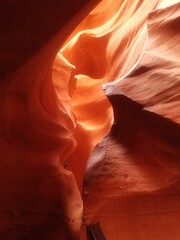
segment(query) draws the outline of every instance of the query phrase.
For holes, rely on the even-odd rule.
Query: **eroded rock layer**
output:
[[[116,80],[131,71],[142,53],[144,44],[147,37],[147,30],[146,23],[148,15],[158,4],[159,0],[147,1],[149,0],[129,1],[106,0],[100,2],[98,6],[81,22],[71,35],[72,37],[64,46],[60,51],[67,60],[72,63],[75,67],[74,73],[77,80],[77,84],[72,99],[72,109],[76,119],[76,124],[75,137],[77,141],[77,148],[73,155],[68,159],[70,168],[74,174],[80,189],[82,188],[82,180],[88,157],[94,147],[110,129],[113,119],[111,106],[102,89],[102,84]]]
[[[180,48],[179,41],[179,21],[180,5],[176,4],[168,8],[156,10],[149,15],[148,22],[148,37],[144,53],[137,65],[127,76],[119,79],[113,83],[105,84],[104,89],[113,107],[114,117],[114,123],[109,133],[96,147],[90,156],[85,174],[84,191],[84,203],[85,207],[84,214],[86,224],[99,222],[107,239],[117,240],[121,239],[128,240],[159,239],[157,240],[170,239],[177,240],[180,236],[180,232],[177,224],[180,220],[180,127],[179,122],[180,110],[179,106],[180,102],[180,66],[179,61],[180,57],[179,52]]]
[[[15,1],[0,1],[1,14],[0,21],[0,63],[0,148],[0,239],[6,240],[65,239],[78,239],[82,215],[82,200],[76,182],[72,173],[64,169],[63,163],[69,155],[73,152],[76,145],[76,141],[73,135],[75,124],[72,114],[70,101],[72,93],[71,74],[73,67],[60,54],[56,58],[52,73],[52,67],[55,57],[72,30],[94,6],[95,0],[82,10],[90,1],[77,1],[75,6],[69,1]],[[58,76],[60,81],[56,82]]]
[[[180,119],[179,102],[180,81],[179,76],[179,4],[172,5],[178,1],[156,0],[133,0],[73,1],[9,0],[0,1],[1,12],[0,23],[0,182],[0,239],[5,240],[60,240],[79,239],[82,216],[87,224],[99,222],[107,239],[142,240],[163,239],[178,240],[180,236],[177,223],[180,219],[179,210],[179,148],[179,123]],[[87,237],[82,227],[81,239],[85,240]],[[84,184],[83,201],[81,194]]]

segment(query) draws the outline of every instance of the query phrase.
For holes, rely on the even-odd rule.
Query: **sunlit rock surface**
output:
[[[143,52],[143,48],[147,35],[147,30],[146,23],[149,12],[156,8],[159,0],[147,1],[115,1],[107,0],[101,2],[81,23],[74,31],[71,36],[73,36],[61,50],[64,57],[76,67],[74,73],[77,79],[77,85],[72,98],[72,102],[73,112],[76,118],[76,122],[77,126],[75,131],[75,135],[77,142],[77,149],[70,160],[70,169],[74,172],[79,188],[82,188],[82,179],[88,157],[93,148],[109,130],[113,120],[111,107],[102,89],[102,84],[113,81],[125,75],[132,69]]]
[[[178,240],[180,236],[178,224],[180,220],[179,182],[180,134],[179,124],[180,120],[179,97],[180,88],[179,67],[179,8],[178,1],[140,0],[135,1],[127,0],[79,1],[34,1],[4,1],[0,3],[1,10],[0,37],[0,189],[0,239],[5,240],[54,240],[87,239],[84,225],[99,222],[107,239],[116,240],[122,239],[129,240],[159,239]]]
[[[109,133],[95,148],[88,161],[84,182],[84,202],[85,208],[84,213],[86,224],[99,222],[103,230],[106,237],[113,240],[119,239],[130,240],[156,239],[160,240],[167,239],[171,239],[176,240],[180,238],[180,231],[177,223],[180,221],[180,161],[180,110],[179,106],[180,102],[180,57],[179,52],[180,48],[179,39],[179,27],[180,3],[169,8],[156,10],[149,15],[148,20],[148,37],[143,55],[135,68],[126,77],[122,77],[113,83],[105,84],[103,87],[106,94],[113,107],[114,115],[114,123]]]

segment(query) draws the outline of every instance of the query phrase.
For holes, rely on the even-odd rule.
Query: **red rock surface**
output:
[[[25,1],[13,1],[0,1],[1,14],[0,21],[0,58],[1,62],[0,73],[1,78],[0,85],[0,207],[0,239],[4,240],[67,239],[79,239],[79,235],[82,215],[82,200],[73,175],[70,171],[65,170],[62,164],[75,148],[76,142],[73,136],[75,123],[70,112],[70,99],[72,86],[70,79],[72,68],[61,56],[57,56],[52,72],[52,67],[55,57],[72,30],[95,5],[95,1],[84,1],[77,0],[75,6],[69,1],[41,1],[37,0]],[[56,83],[59,75],[61,83]]]
[[[106,238],[112,240],[152,240],[178,240],[180,236],[178,224],[180,220],[179,168],[180,148],[180,111],[179,104],[180,100],[179,31],[179,18],[180,8],[179,1],[140,0],[134,1],[128,0],[122,1],[112,0],[94,1],[36,1],[7,1],[0,1],[1,12],[0,23],[1,36],[0,41],[0,178],[0,239],[5,240],[54,240],[87,239],[84,225],[99,222]],[[80,235],[82,219],[83,223]]]
[[[89,158],[84,181],[84,216],[86,224],[99,222],[107,239],[117,240],[122,239],[127,240],[156,239],[161,240],[165,239],[176,240],[180,238],[180,233],[178,225],[180,218],[180,127],[179,123],[180,111],[179,105],[180,99],[180,85],[179,72],[180,74],[179,55],[180,46],[179,43],[179,21],[180,5],[178,4],[168,8],[156,10],[149,15],[148,22],[148,37],[143,55],[135,68],[126,77],[122,77],[113,83],[105,84],[104,89],[113,107],[114,115],[114,123],[108,135],[98,144]]]

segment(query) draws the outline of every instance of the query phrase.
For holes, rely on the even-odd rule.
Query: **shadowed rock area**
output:
[[[1,14],[0,19],[0,141],[0,240],[38,240],[42,239],[55,240],[60,239],[64,240],[79,239],[82,214],[82,200],[73,175],[70,171],[64,169],[62,164],[75,146],[75,141],[72,135],[74,124],[69,111],[69,104],[65,105],[56,94],[53,81],[55,81],[52,68],[55,57],[71,32],[95,5],[96,1],[77,0],[75,5],[70,1],[42,1],[38,0],[26,1],[0,1]],[[69,91],[69,85],[72,68],[60,55],[56,60],[56,67],[60,65],[59,72],[61,81],[65,81],[59,95],[70,100]]]
[[[115,121],[110,132],[94,150],[89,159],[84,181],[84,196],[85,210],[84,215],[87,224],[94,222],[100,222],[107,239],[145,239],[164,239],[167,235],[169,239],[178,239],[179,235],[179,228],[176,226],[180,219],[180,164],[179,160],[180,156],[180,125],[172,121],[161,116],[143,109],[143,106],[125,96],[125,95],[112,94],[108,97],[114,109]]]

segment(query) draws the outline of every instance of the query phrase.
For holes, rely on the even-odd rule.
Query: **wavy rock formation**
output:
[[[125,75],[132,69],[143,52],[143,48],[147,35],[146,21],[149,13],[157,6],[159,0],[147,1],[117,1],[106,0],[101,2],[79,25],[72,34],[72,38],[65,45],[60,52],[62,53],[64,57],[76,67],[74,73],[77,80],[77,85],[72,98],[72,102],[73,112],[76,118],[76,122],[77,126],[75,132],[75,137],[77,141],[77,148],[74,154],[69,160],[70,164],[70,168],[75,175],[79,188],[82,189],[82,180],[88,157],[94,147],[110,129],[113,119],[111,106],[108,101],[102,89],[102,84],[113,81]]]
[[[148,16],[148,37],[143,55],[136,66],[126,77],[122,77],[113,83],[104,84],[104,90],[113,107],[114,117],[114,123],[108,135],[98,144],[89,158],[87,168],[85,173],[84,192],[84,201],[85,209],[84,213],[86,224],[99,222],[107,239],[123,239],[127,240],[146,239],[169,239],[177,240],[180,236],[178,225],[180,218],[180,124],[180,110],[179,106],[180,100],[180,75],[179,52],[180,48],[179,41],[179,29],[180,3],[167,8],[155,10]]]
[[[86,239],[85,224],[89,224],[98,232],[97,226],[101,226],[105,238],[113,240],[118,239],[130,240],[159,239],[179,240],[180,235],[177,223],[180,219],[179,171],[180,143],[180,116],[179,103],[180,99],[179,32],[179,20],[180,6],[179,1],[139,0],[135,1],[127,0],[122,1],[116,0],[91,1],[87,0],[65,1],[13,0],[0,2],[1,12],[0,33],[0,149],[0,239],[5,240],[57,240]],[[99,225],[93,224],[99,221]]]
[[[62,164],[75,148],[76,141],[73,135],[75,124],[72,114],[70,100],[73,86],[71,82],[72,66],[61,55],[57,56],[53,65],[54,59],[60,49],[72,30],[94,6],[95,1],[86,6],[89,1],[76,1],[76,5],[72,6],[71,1],[39,1],[35,0],[27,1],[14,1],[1,1],[0,5],[1,11],[0,29],[1,33],[0,42],[0,57],[1,61],[0,74],[1,78],[0,85],[0,207],[0,239],[4,240],[41,239],[79,239],[79,234],[82,215],[82,200],[73,175],[70,171],[65,170]],[[78,12],[83,8],[80,15]]]

